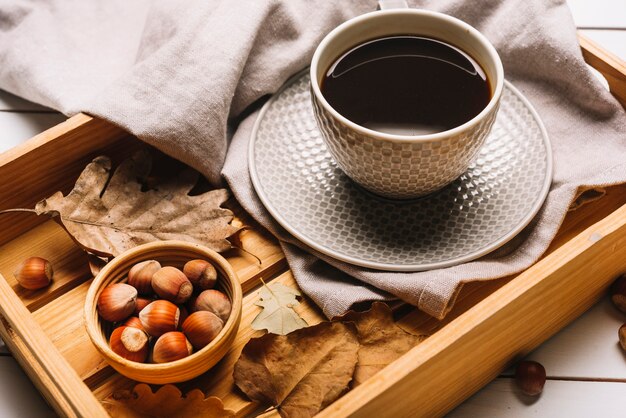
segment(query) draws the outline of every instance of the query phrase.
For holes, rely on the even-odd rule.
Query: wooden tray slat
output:
[[[62,228],[53,221],[48,220],[0,247],[0,272],[29,310],[33,311],[46,304],[53,301],[61,295],[75,287],[88,278],[89,270],[85,253],[77,249],[76,245]],[[54,272],[54,280],[49,287],[35,291],[25,289],[18,285],[13,273],[19,264],[29,256],[38,256],[46,258],[52,263]]]
[[[109,367],[90,340],[86,332],[82,308],[87,292],[92,280],[90,279],[33,313],[33,317],[55,346],[82,380],[97,379],[97,374],[102,373],[112,374],[111,370],[104,370]],[[54,317],[54,321],[49,320]],[[77,307],[72,309],[68,307]]]

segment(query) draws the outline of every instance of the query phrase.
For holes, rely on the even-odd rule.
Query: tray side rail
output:
[[[109,415],[65,359],[55,347],[17,295],[8,284],[4,277],[0,274],[0,313],[2,317],[2,324],[0,328],[0,334],[13,353],[28,353],[30,362],[20,355],[16,357],[24,369],[35,383],[41,382],[38,388],[50,404],[60,416],[75,417],[108,417]],[[48,382],[53,384],[44,384]]]
[[[584,35],[579,32],[578,37],[584,59],[590,65],[600,72],[607,80],[611,92],[626,110],[626,63],[618,57],[610,52],[604,49],[596,43]]]

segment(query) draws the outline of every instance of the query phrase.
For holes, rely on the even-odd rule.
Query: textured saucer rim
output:
[[[529,112],[540,130],[546,155],[546,165],[544,183],[533,204],[524,218],[506,234],[487,245],[461,256],[442,261],[430,263],[406,264],[395,264],[372,261],[340,253],[324,245],[318,243],[300,232],[288,222],[272,204],[270,199],[266,196],[256,170],[255,153],[254,153],[258,130],[265,114],[281,94],[285,90],[302,77],[308,75],[308,68],[299,72],[286,81],[261,109],[254,124],[249,141],[248,152],[249,174],[254,188],[261,202],[275,220],[287,231],[296,238],[311,248],[329,257],[353,265],[378,270],[402,272],[417,272],[450,267],[475,260],[498,249],[519,234],[535,217],[543,205],[551,187],[553,176],[553,158],[551,145],[547,131],[538,113],[529,101],[518,89],[505,79],[503,91],[508,89],[522,102]],[[368,196],[368,200],[377,199],[372,196]]]

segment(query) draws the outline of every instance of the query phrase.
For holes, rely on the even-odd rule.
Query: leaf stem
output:
[[[37,213],[36,210],[32,209],[22,208],[12,208],[10,209],[1,210],[0,213],[1,214],[17,212],[26,212]]]
[[[278,409],[280,407],[278,406],[270,406],[272,407],[268,408],[262,412],[258,415],[256,416],[259,417],[260,417],[270,413]]]
[[[231,244],[232,245],[231,248],[235,249],[251,256],[258,262],[258,267],[261,268],[262,266],[262,262],[260,258],[254,254],[248,251],[241,247],[237,246],[235,246]]]
[[[262,284],[270,293],[276,300],[279,300],[277,296],[272,290],[265,282],[262,277],[259,277],[259,278],[262,283]]]

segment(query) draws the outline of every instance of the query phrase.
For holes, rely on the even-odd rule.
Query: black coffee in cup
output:
[[[487,105],[491,98],[489,83],[481,66],[468,54],[452,45],[432,38],[402,35],[376,39],[360,44],[341,55],[328,69],[321,83],[321,93],[335,110],[354,123],[376,131],[402,135],[421,135],[445,131],[461,125],[478,115]]]

